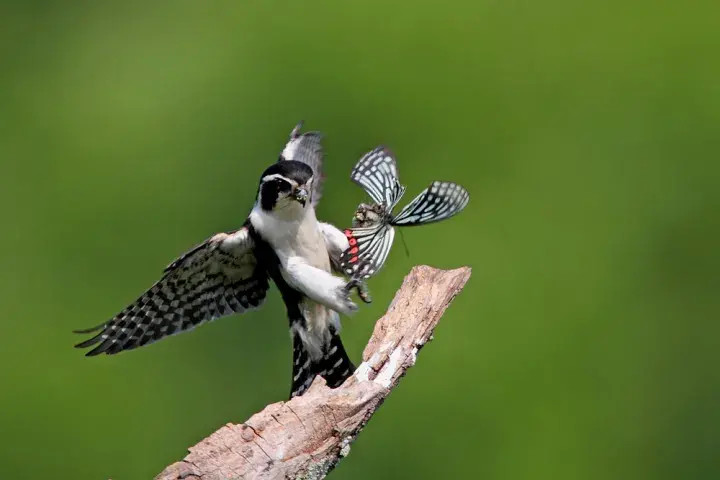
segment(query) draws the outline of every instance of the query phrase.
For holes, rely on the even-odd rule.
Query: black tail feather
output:
[[[320,370],[319,374],[325,379],[329,387],[334,388],[339,387],[347,378],[353,374],[355,368],[347,355],[339,335],[331,328],[331,338],[326,352],[320,363]]]
[[[310,359],[309,354],[299,335],[296,331],[293,335],[293,357],[292,378],[290,398],[301,394],[310,386],[316,374],[312,367],[312,363]]]
[[[323,346],[323,357],[316,361],[312,360],[299,334],[295,333],[293,337],[293,361],[291,393],[290,397],[301,395],[308,389],[317,375],[322,376],[330,388],[338,388],[355,370],[354,366],[348,357],[339,335],[331,328],[330,341]]]

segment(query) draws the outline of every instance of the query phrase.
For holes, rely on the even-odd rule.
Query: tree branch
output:
[[[201,479],[205,480],[236,479],[321,479],[349,452],[351,443],[408,369],[415,363],[418,350],[429,340],[442,314],[470,277],[471,269],[467,267],[446,271],[418,265],[407,276],[385,315],[377,322],[372,336],[363,353],[363,362],[352,376],[339,388],[330,389],[319,376],[305,394],[288,401],[271,404],[242,424],[227,424],[190,449],[184,460],[171,464],[155,480]]]

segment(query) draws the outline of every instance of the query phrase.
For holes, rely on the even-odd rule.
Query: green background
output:
[[[260,172],[275,159],[297,120],[325,133],[327,185],[318,216],[344,227],[364,194],[347,177],[359,155],[382,143],[394,149],[409,199],[434,179],[458,180],[472,193],[468,209],[447,222],[403,232],[412,255],[406,257],[398,241],[383,273],[370,282],[375,302],[344,322],[344,342],[357,361],[374,325],[412,265],[473,266],[473,277],[441,322],[434,341],[370,423],[331,479],[461,478],[506,479],[720,478],[719,260],[720,208],[720,4],[716,1],[604,1],[313,2],[263,1],[201,2],[3,2],[0,11],[0,195],[2,222],[0,241],[0,466],[2,478],[143,479],[183,456],[187,448],[226,422],[238,422],[287,394],[291,355],[283,306],[276,291],[260,311],[223,320],[132,353],[88,359],[71,346],[80,339],[69,331],[105,321],[155,281],[168,261],[212,233],[237,227],[251,208]]]

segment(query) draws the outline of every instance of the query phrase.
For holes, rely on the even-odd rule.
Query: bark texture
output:
[[[407,276],[385,315],[377,321],[373,334],[363,353],[363,361],[352,376],[340,388],[330,389],[319,376],[303,396],[269,405],[242,424],[227,424],[193,447],[184,459],[169,466],[157,476],[156,480],[200,479],[206,480],[239,479],[321,479],[344,457],[349,454],[351,444],[409,367],[415,364],[418,351],[432,338],[433,330],[453,298],[461,291],[471,274],[469,266],[447,271],[417,265]]]

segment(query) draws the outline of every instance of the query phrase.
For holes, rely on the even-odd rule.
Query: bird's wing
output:
[[[446,219],[462,211],[467,205],[469,201],[469,194],[466,189],[456,183],[439,181],[434,181],[404,208],[391,220],[393,225],[413,226],[435,222]]]
[[[81,333],[100,332],[92,338],[80,343],[75,347],[84,348],[97,345],[86,355],[90,356],[102,353],[112,354],[154,342],[167,336],[189,330],[204,322],[259,306],[265,298],[268,287],[268,276],[263,266],[258,264],[253,249],[254,244],[246,226],[236,231],[215,235],[181,256],[167,267],[162,278],[138,299],[110,320],[94,328],[76,332]]]
[[[345,234],[340,230],[328,223],[322,222],[318,222],[319,227],[324,239],[325,244],[333,270],[338,273],[346,273],[341,267],[341,255],[349,246],[348,240]]]
[[[323,158],[323,151],[321,143],[322,136],[320,132],[308,132],[300,134],[303,122],[299,122],[291,132],[289,140],[280,155],[279,161],[288,160],[298,161],[309,165],[313,171],[312,200],[313,206],[317,205],[320,199],[322,192],[322,184],[324,180],[322,168]]]
[[[375,203],[384,205],[387,212],[391,212],[393,207],[398,203],[405,191],[405,187],[400,185],[396,163],[394,156],[387,148],[380,146],[365,154],[357,163],[351,173],[351,180],[365,189]]]

